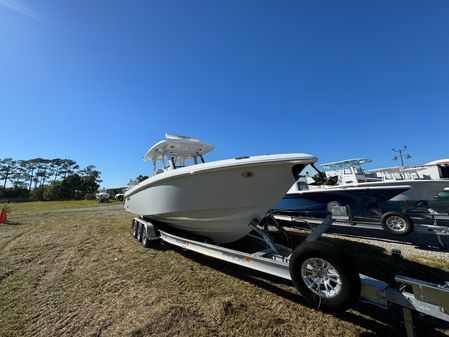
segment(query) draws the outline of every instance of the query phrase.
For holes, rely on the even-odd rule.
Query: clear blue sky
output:
[[[266,1],[258,0],[150,1],[76,0],[0,0],[0,111],[1,123],[0,158],[27,159],[37,157],[74,159],[84,166],[94,163],[101,172],[105,187],[123,186],[131,178],[149,172],[141,157],[152,144],[163,138],[165,132],[193,136],[216,145],[216,150],[208,156],[209,160],[268,153],[305,152],[318,156],[322,162],[366,156],[375,160],[370,167],[393,166],[391,147],[407,144],[413,157],[408,164],[420,164],[449,155],[449,1],[361,1]]]

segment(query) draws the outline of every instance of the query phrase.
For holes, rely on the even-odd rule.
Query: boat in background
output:
[[[144,160],[153,162],[153,176],[130,188],[125,194],[124,206],[126,210],[147,219],[162,222],[172,227],[210,239],[218,243],[225,243],[235,241],[247,235],[253,229],[249,224],[261,222],[269,209],[280,200],[295,181],[296,178],[306,165],[316,162],[317,158],[311,155],[299,153],[255,156],[248,156],[206,163],[203,156],[214,149],[214,147],[197,139],[182,136],[166,135],[166,139],[155,144],[145,155]]]
[[[355,216],[367,215],[379,209],[379,204],[385,202],[403,192],[410,189],[410,185],[383,186],[354,186],[350,185],[338,186],[335,177],[326,177],[324,173],[319,170],[312,164],[305,175],[301,175],[298,180],[290,189],[281,201],[273,207],[274,214],[286,214],[307,217],[324,218],[331,214],[332,210],[331,208],[337,206],[345,206],[349,207],[350,215]],[[316,171],[316,174],[310,175],[309,173],[310,169]]]
[[[432,161],[423,165],[415,166],[399,167],[400,171],[406,178],[413,179],[439,180],[441,179],[445,180],[449,180],[449,158]],[[449,213],[449,187],[445,187],[445,189],[437,193],[434,198],[427,202],[428,206],[433,210],[440,212]],[[375,170],[369,170],[370,174],[372,173],[379,175]]]
[[[411,175],[407,178],[398,168],[394,168],[371,170],[367,173],[362,169],[362,165],[372,161],[366,158],[358,158],[323,164],[319,165],[326,169],[325,173],[327,177],[332,177],[336,181],[336,185],[343,186],[366,187],[408,185],[412,187],[392,198],[389,202],[401,203],[402,206],[409,208],[418,207],[419,202],[429,202],[441,191],[449,186],[449,180],[445,179],[426,179],[422,178],[413,179]]]
[[[421,166],[414,166],[422,169],[423,176],[430,179],[449,179],[449,158],[445,158],[447,159],[441,159],[432,161]]]
[[[102,203],[109,202],[110,194],[111,193],[108,193],[106,189],[105,190],[104,188],[100,190],[95,194],[96,200],[98,203]]]

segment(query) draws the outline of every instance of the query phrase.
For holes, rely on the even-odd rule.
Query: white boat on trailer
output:
[[[144,158],[153,162],[153,176],[145,180],[127,191],[124,196],[124,207],[128,211],[148,219],[166,223],[173,227],[207,238],[218,243],[223,243],[235,241],[245,236],[253,229],[248,225],[254,221],[259,222],[264,218],[268,210],[283,197],[285,193],[295,181],[294,175],[300,172],[307,165],[317,160],[314,156],[298,153],[243,157],[206,163],[203,156],[215,147],[190,137],[166,135],[166,139],[157,143],[146,154]]]
[[[147,248],[161,241],[232,263],[291,280],[303,296],[317,308],[332,311],[344,310],[352,305],[359,299],[387,309],[393,303],[403,306],[407,335],[413,336],[411,309],[449,322],[449,286],[433,284],[414,279],[398,276],[396,280],[413,288],[413,293],[404,292],[404,286],[398,290],[381,281],[358,274],[347,259],[343,258],[341,253],[327,243],[316,241],[329,226],[325,221],[323,226],[315,226],[307,239],[293,250],[274,242],[268,230],[269,223],[283,231],[271,213],[265,213],[288,189],[304,166],[317,161],[315,157],[303,154],[249,157],[206,164],[198,164],[185,168],[178,168],[187,158],[196,163],[203,160],[202,156],[208,148],[197,140],[169,136],[167,140],[159,143],[148,152],[146,158],[153,159],[155,176],[130,189],[125,195],[125,208],[140,215],[132,220],[132,234]],[[243,251],[227,248],[223,243],[247,238],[258,243],[263,249],[258,251]],[[222,204],[212,191],[223,186],[227,191],[222,197]],[[182,153],[186,143],[189,152],[193,143],[197,145],[195,153]],[[160,174],[157,162],[163,162],[167,160]],[[261,188],[259,179],[251,179],[259,176],[265,185]],[[206,237],[220,244],[211,244]],[[268,196],[259,196],[266,191]],[[220,183],[219,178],[228,180]],[[184,200],[189,207],[183,206]],[[257,235],[249,234],[252,230]],[[205,193],[200,197],[196,196],[201,193]],[[274,191],[268,189],[273,186]]]
[[[413,178],[413,176],[407,176],[402,173],[400,169],[396,168],[381,169],[366,171],[362,170],[362,165],[373,161],[366,158],[351,159],[321,164],[320,166],[328,170],[324,171],[328,177],[335,176],[337,179],[336,185],[345,186],[373,187],[378,186],[410,185],[411,188],[392,198],[390,201],[395,202],[407,202],[413,205],[421,201],[431,201],[435,195],[449,186],[449,179],[431,179]],[[375,172],[381,174],[376,176]]]
[[[326,168],[325,174],[329,179],[334,178],[337,187],[371,187],[409,185],[411,188],[380,204],[379,210],[373,209],[379,217],[382,227],[388,232],[395,235],[405,235],[415,230],[415,222],[411,217],[418,217],[425,220],[429,219],[433,219],[433,226],[436,226],[435,219],[447,220],[448,215],[433,210],[429,205],[436,195],[449,186],[449,179],[427,179],[416,174],[405,174],[404,170],[396,168],[371,170],[365,171],[361,166],[372,161],[366,158],[357,158],[322,164],[320,166]]]

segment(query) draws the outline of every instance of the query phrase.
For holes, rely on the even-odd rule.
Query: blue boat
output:
[[[380,204],[411,188],[407,185],[398,185],[396,186],[356,187],[333,187],[319,186],[306,190],[287,193],[281,201],[273,207],[273,212],[276,213],[300,215],[307,217],[311,217],[324,218],[331,213],[329,207],[329,203],[340,206],[349,206],[350,210],[352,216],[359,216],[371,214],[372,210],[378,208]]]
[[[405,184],[371,186],[343,185],[337,185],[338,181],[338,176],[332,176],[328,177],[321,171],[312,164],[302,171],[303,175],[299,175],[297,181],[290,189],[281,201],[273,207],[273,212],[278,213],[311,217],[324,218],[331,214],[330,205],[337,206],[348,206],[352,216],[360,216],[372,214],[372,210],[379,210],[379,205],[404,192],[412,187]],[[313,174],[308,174],[311,169]]]

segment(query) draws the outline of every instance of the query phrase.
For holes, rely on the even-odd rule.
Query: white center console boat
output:
[[[247,235],[252,229],[250,223],[259,222],[264,218],[268,210],[281,199],[295,181],[295,177],[307,165],[317,160],[314,156],[298,153],[243,157],[206,163],[203,156],[215,148],[211,145],[189,137],[166,135],[166,139],[157,143],[146,153],[144,160],[153,161],[153,176],[133,187],[125,193],[125,210],[150,220],[160,221],[174,227],[212,240],[217,243],[225,243],[235,241]]]

